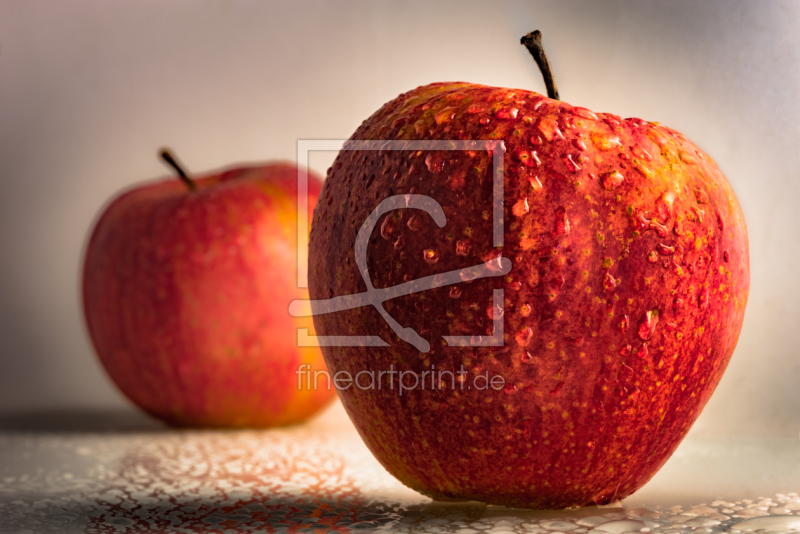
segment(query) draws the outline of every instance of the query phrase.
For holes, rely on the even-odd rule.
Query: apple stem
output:
[[[171,152],[167,149],[162,149],[160,152],[160,157],[177,172],[181,181],[185,184],[190,191],[194,191],[197,189],[196,184],[187,174],[177,161],[175,159]]]
[[[541,37],[541,33],[538,29],[529,33],[521,38],[521,44],[525,46],[533,57],[542,73],[547,90],[548,97],[555,100],[559,100],[559,96],[557,86],[552,71],[552,69],[543,47]]]

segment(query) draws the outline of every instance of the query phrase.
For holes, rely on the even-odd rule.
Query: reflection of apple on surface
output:
[[[297,288],[297,167],[287,162],[227,169],[198,178],[169,179],[136,186],[118,196],[105,209],[96,224],[87,247],[83,276],[83,301],[88,328],[93,344],[108,374],[125,395],[149,413],[172,424],[215,427],[268,426],[300,422],[332,400],[333,392],[323,388],[314,391],[298,388],[296,369],[305,362],[313,369],[326,369],[318,347],[297,347],[297,327],[313,328],[308,319],[295,319],[288,314],[289,301],[307,296],[306,290]],[[321,183],[318,177],[309,172],[309,204],[314,207]]]
[[[413,328],[432,344],[427,354],[398,339],[374,308],[362,308],[314,317],[318,335],[375,334],[392,343],[388,348],[322,347],[330,372],[393,369],[421,373],[430,369],[468,372],[465,389],[443,374],[441,388],[407,391],[350,388],[341,392],[342,402],[369,448],[390,473],[412,488],[437,499],[468,499],[518,507],[561,508],[608,502],[628,496],[647,482],[672,454],[712,394],[734,350],[742,324],[749,287],[749,261],[745,222],[734,193],[714,161],[683,135],[657,123],[594,112],[531,92],[463,83],[437,83],[412,90],[385,104],[360,126],[351,140],[502,140],[504,144],[504,256],[514,263],[508,276],[464,283],[401,297],[384,303],[388,312],[403,326]],[[312,300],[365,291],[352,251],[359,226],[380,201],[392,195],[413,193],[430,196],[442,205],[448,223],[441,229],[422,211],[406,209],[382,217],[368,247],[368,269],[376,289],[493,260],[501,252],[492,245],[492,157],[485,152],[392,151],[341,151],[326,180],[311,224],[309,281]],[[492,335],[492,318],[501,313],[504,321],[504,347],[446,347],[442,335]],[[474,376],[486,373],[506,379],[502,391],[467,389]],[[492,309],[492,289],[504,288],[503,309]]]

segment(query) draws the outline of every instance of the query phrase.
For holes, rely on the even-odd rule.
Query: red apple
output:
[[[307,297],[307,290],[297,288],[297,167],[286,162],[227,169],[194,179],[167,179],[136,186],[117,196],[103,211],[89,239],[83,273],[83,301],[87,325],[94,347],[109,376],[128,398],[149,413],[172,424],[211,427],[262,427],[295,423],[310,417],[332,399],[332,390],[299,388],[296,371],[303,363],[320,370],[326,369],[318,347],[297,347],[297,327],[314,328],[310,320],[290,317],[287,310],[290,300]],[[309,171],[309,202],[314,206],[322,181]]]
[[[412,328],[430,343],[430,352],[423,352],[398,337],[374,307],[363,307],[315,316],[318,335],[379,335],[390,347],[322,347],[330,373],[394,370],[407,373],[406,386],[427,371],[466,371],[459,383],[446,374],[428,374],[426,386],[402,391],[385,376],[379,390],[362,374],[362,386],[340,390],[342,402],[368,447],[389,472],[410,487],[435,499],[466,499],[516,507],[563,508],[606,503],[630,495],[652,477],[674,451],[708,401],[731,357],[741,328],[749,289],[748,247],[744,217],[732,189],[714,161],[681,133],[657,123],[591,111],[528,91],[460,83],[436,83],[404,93],[375,112],[353,133],[351,140],[498,140],[504,146],[504,247],[492,246],[492,156],[485,151],[342,150],[324,183],[311,230],[309,283],[311,299],[319,300],[366,291],[353,254],[357,232],[369,214],[384,198],[412,193],[432,197],[441,205],[448,222],[441,228],[423,211],[408,209],[390,212],[379,219],[367,250],[367,270],[375,288],[383,288],[495,260],[499,254],[513,266],[507,275],[408,294],[385,302],[386,311],[402,326]],[[503,316],[503,347],[447,346],[442,336],[493,335],[492,319]],[[504,289],[503,306],[493,307],[493,289]],[[486,387],[480,376],[497,377],[501,388]]]

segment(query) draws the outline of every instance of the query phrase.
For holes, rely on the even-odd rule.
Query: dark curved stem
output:
[[[525,46],[533,57],[537,64],[543,76],[547,90],[548,97],[552,99],[559,100],[559,96],[556,82],[552,72],[552,69],[543,47],[541,37],[541,33],[538,29],[521,38],[521,44]]]
[[[160,157],[175,170],[179,177],[184,183],[190,191],[194,191],[197,189],[196,184],[187,174],[168,149],[162,149],[160,152]]]

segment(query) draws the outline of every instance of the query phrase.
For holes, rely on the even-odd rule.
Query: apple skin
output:
[[[339,392],[345,408],[369,448],[386,469],[406,485],[433,498],[471,500],[516,507],[557,509],[607,503],[630,495],[650,479],[676,449],[710,397],[728,363],[740,333],[749,289],[749,255],[744,217],[732,189],[714,162],[680,133],[655,123],[592,112],[527,91],[458,83],[439,83],[417,88],[384,105],[360,126],[351,139],[384,140],[457,139],[504,141],[504,256],[514,263],[509,275],[430,290],[386,301],[386,309],[403,327],[412,327],[432,344],[427,354],[398,339],[372,306],[314,317],[319,335],[378,334],[392,347],[322,347],[330,372],[394,369],[421,372],[431,369],[468,371],[463,389],[445,374],[440,388],[399,392],[382,383],[382,389],[350,388]],[[367,215],[387,196],[410,193],[429,195],[442,205],[448,224],[439,229],[423,211],[407,210],[388,213],[379,220],[368,249],[368,270],[376,288],[479,264],[498,256],[491,239],[491,160],[487,152],[341,151],[328,174],[312,221],[309,258],[309,287],[312,300],[366,291],[352,252],[356,234]],[[503,313],[505,345],[501,347],[446,347],[442,335],[490,334],[493,313]],[[505,388],[481,390],[474,376],[503,376]],[[492,311],[492,289],[504,288],[504,310]],[[423,252],[433,248],[439,261],[425,261]]]
[[[301,422],[325,406],[335,394],[327,389],[299,389],[296,371],[304,362],[312,369],[326,370],[321,353],[317,347],[297,347],[297,327],[314,328],[309,319],[291,317],[288,312],[289,301],[307,297],[307,290],[297,288],[297,167],[288,163],[270,163],[265,165],[233,168],[195,179],[196,192],[175,178],[137,186],[119,195],[107,206],[97,222],[87,246],[83,274],[83,302],[88,331],[98,355],[110,378],[129,399],[151,414],[174,425],[209,427],[264,427]],[[322,183],[318,176],[309,172],[309,203],[314,206]]]

